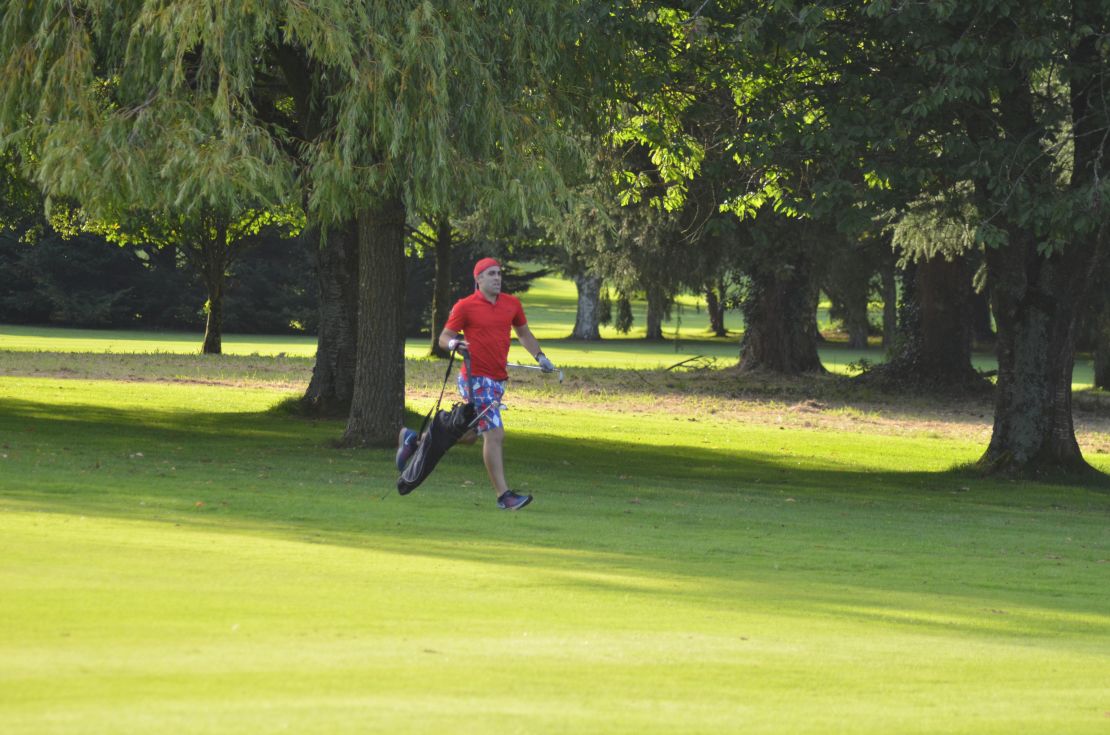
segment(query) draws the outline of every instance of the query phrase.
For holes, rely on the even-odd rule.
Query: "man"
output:
[[[458,378],[459,391],[464,398],[470,398],[477,412],[483,415],[476,428],[460,439],[461,443],[474,443],[479,435],[483,437],[483,459],[497,498],[498,507],[507,510],[520,510],[532,501],[532,495],[521,495],[510,490],[506,481],[503,463],[504,428],[500,411],[500,400],[503,394],[510,340],[510,326],[514,330],[521,345],[534,357],[545,372],[555,371],[555,366],[543,353],[536,338],[528,327],[522,305],[516,297],[501,292],[502,273],[498,260],[483,257],[474,267],[475,293],[456,302],[438,341],[443,349],[466,351],[470,356],[470,375],[464,363]],[[418,437],[411,430],[403,429],[397,463],[400,467],[415,448]]]

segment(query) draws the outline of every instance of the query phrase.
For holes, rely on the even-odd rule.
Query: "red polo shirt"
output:
[[[510,342],[510,328],[527,324],[521,301],[510,294],[501,293],[492,304],[476,289],[473,294],[456,302],[444,327],[455,332],[462,332],[470,346],[472,375],[488,377],[498,381],[507,379],[506,365]],[[465,365],[462,370],[465,375]]]

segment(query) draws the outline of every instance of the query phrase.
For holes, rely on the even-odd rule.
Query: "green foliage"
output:
[[[21,163],[23,159],[13,148],[0,148],[0,232],[12,232],[23,238],[35,238],[43,229],[43,198],[38,189],[24,176]]]
[[[150,279],[144,278],[145,265],[134,252],[124,251],[96,236],[85,235],[75,239],[64,239],[51,231],[32,242],[21,241],[11,235],[0,236],[0,321],[20,323],[48,323],[90,327],[120,326],[134,324],[137,316],[148,309],[145,301],[152,295],[147,287]]]
[[[598,323],[603,326],[610,324],[613,319],[613,302],[608,288],[603,288],[600,297],[598,309]]]
[[[237,258],[228,278],[224,310],[224,328],[229,331],[254,334],[298,333],[316,335],[319,318],[316,277],[312,251],[297,238],[265,236]]]
[[[873,4],[849,27],[871,42],[854,56],[874,66],[873,80],[858,76],[844,79],[835,93],[845,95],[845,84],[861,91],[886,84],[881,121],[892,133],[901,130],[911,134],[899,148],[899,157],[883,161],[862,137],[855,143],[893,182],[919,182],[932,191],[951,195],[962,190],[965,202],[972,199],[967,182],[977,182],[976,218],[971,221],[975,242],[998,248],[1008,238],[1006,222],[1034,234],[1045,255],[1093,235],[1096,226],[1090,207],[1109,193],[1095,171],[1083,171],[1089,163],[1074,158],[1074,141],[1101,135],[1107,124],[1107,100],[1097,90],[1079,91],[1104,62],[1076,52],[1087,36],[1104,32],[1084,25],[1084,19],[1097,18],[1104,27],[1110,4],[1097,1],[1089,3],[1025,3]],[[1090,104],[1081,119],[1073,119],[1075,99],[1084,99]],[[844,24],[828,24],[828,39],[844,34]],[[1023,107],[1030,117],[1015,117]],[[904,173],[892,170],[896,160]],[[913,57],[915,72],[905,62]]]
[[[965,184],[942,198],[924,198],[910,203],[892,227],[892,242],[902,255],[902,263],[930,259],[939,255],[949,260],[965,254],[983,244],[982,239],[986,233],[979,221],[979,217],[971,203],[972,197],[969,184]]]
[[[47,228],[46,233],[29,242],[8,234],[0,235],[0,321],[10,323],[157,329],[195,329],[202,326],[203,289],[195,272],[191,272],[176,248],[121,247],[96,234],[81,232],[63,237]],[[314,332],[317,317],[316,288],[311,253],[295,240],[270,236],[260,238],[257,246],[240,255],[232,269],[226,290],[225,327],[233,331],[252,333]]]
[[[634,320],[632,312],[630,298],[622,292],[618,298],[617,307],[617,314],[614,326],[618,333],[627,334],[630,330]]]
[[[553,1],[432,4],[418,0],[383,3],[240,3],[216,6],[206,0],[180,2],[92,0],[75,13],[61,0],[30,4],[7,3],[0,19],[5,74],[0,85],[0,135],[7,140],[34,141],[39,157],[35,175],[50,195],[73,198],[100,220],[112,221],[129,208],[173,211],[186,217],[215,205],[235,215],[245,207],[268,209],[308,201],[313,215],[333,220],[349,218],[370,196],[403,189],[411,207],[434,211],[458,202],[461,192],[518,218],[547,203],[559,187],[559,170],[572,150],[556,125],[550,83],[561,49],[573,48],[581,34],[580,9]],[[283,63],[294,56],[305,76],[302,81]]]

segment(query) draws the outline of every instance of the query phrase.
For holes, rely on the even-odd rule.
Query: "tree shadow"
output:
[[[819,614],[942,630],[986,631],[1008,636],[1059,634],[1059,615],[1070,616],[1073,631],[1107,630],[1108,597],[1102,576],[1109,551],[1105,524],[1110,496],[1086,489],[982,479],[956,473],[794,466],[765,451],[674,447],[528,433],[513,436],[510,472],[538,494],[535,508],[514,515],[495,511],[476,448],[453,450],[441,467],[412,497],[398,498],[391,450],[336,451],[325,446],[341,423],[294,420],[267,412],[238,413],[134,410],[0,398],[0,452],[5,453],[3,503],[10,509],[182,524],[221,531],[498,565],[525,565],[536,572],[533,584],[619,595],[633,594],[730,613],[741,612],[747,597],[773,598],[785,615]]]

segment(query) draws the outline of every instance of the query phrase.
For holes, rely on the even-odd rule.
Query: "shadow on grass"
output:
[[[859,620],[899,618],[898,599],[931,600],[934,612],[909,617],[906,624],[950,629],[955,625],[1016,635],[1057,630],[1032,612],[1001,625],[988,610],[979,620],[944,612],[947,605],[1046,610],[1096,618],[1076,621],[1077,630],[1105,625],[1108,496],[1090,490],[981,480],[963,474],[789,467],[760,452],[649,446],[617,441],[578,441],[559,436],[523,433],[513,439],[511,473],[538,495],[534,509],[512,515],[495,511],[476,448],[459,448],[418,493],[403,499],[395,495],[392,451],[338,451],[325,447],[342,423],[293,420],[270,413],[219,413],[121,410],[100,406],[59,406],[0,398],[0,435],[5,487],[0,498],[9,509],[183,524],[233,533],[535,568],[546,584],[692,600],[732,612],[751,594]]]

